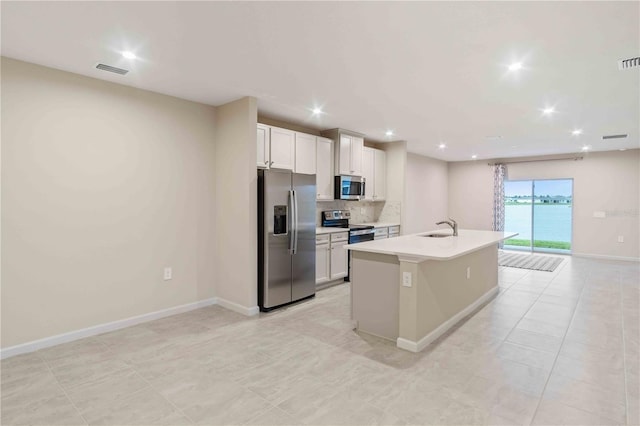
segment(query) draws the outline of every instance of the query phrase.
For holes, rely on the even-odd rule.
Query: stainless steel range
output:
[[[373,225],[365,225],[349,224],[350,216],[350,212],[347,210],[322,211],[322,219],[321,223],[323,227],[333,227],[349,229],[349,236],[348,243],[352,244],[361,242],[374,240],[375,231]],[[348,261],[349,265],[348,274],[344,281],[349,281],[350,269],[350,252],[349,255]]]

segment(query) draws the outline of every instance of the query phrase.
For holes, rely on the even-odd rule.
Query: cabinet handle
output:
[[[264,164],[268,164],[268,161],[266,160],[265,159]]]
[[[270,165],[273,165],[274,162],[272,161],[271,160]]]

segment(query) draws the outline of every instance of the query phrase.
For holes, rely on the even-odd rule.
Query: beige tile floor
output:
[[[567,258],[554,273],[505,268],[500,269],[500,295],[419,355],[400,350],[388,342],[350,330],[348,284],[320,291],[314,300],[252,319],[214,306],[1,361],[1,424],[58,424],[163,425],[202,424],[294,425],[303,424],[342,425],[377,424],[639,424],[639,356],[639,264],[632,263]]]

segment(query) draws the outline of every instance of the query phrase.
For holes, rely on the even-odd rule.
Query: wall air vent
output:
[[[604,140],[615,139],[623,139],[628,137],[628,135],[626,134],[616,134],[612,135],[606,135],[602,136],[603,141]]]
[[[618,60],[618,66],[619,70],[623,70],[627,69],[636,68],[640,67],[640,57],[635,57],[631,58],[623,59]]]
[[[96,65],[96,68],[101,70],[110,72],[122,75],[126,75],[129,71],[130,70],[127,70],[103,64],[100,63]]]

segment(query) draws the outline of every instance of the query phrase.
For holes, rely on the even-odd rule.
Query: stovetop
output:
[[[351,231],[364,230],[369,229],[373,229],[375,226],[369,225],[349,224],[350,212],[345,210],[335,210],[331,211],[322,211],[322,227],[332,227],[348,229]]]

